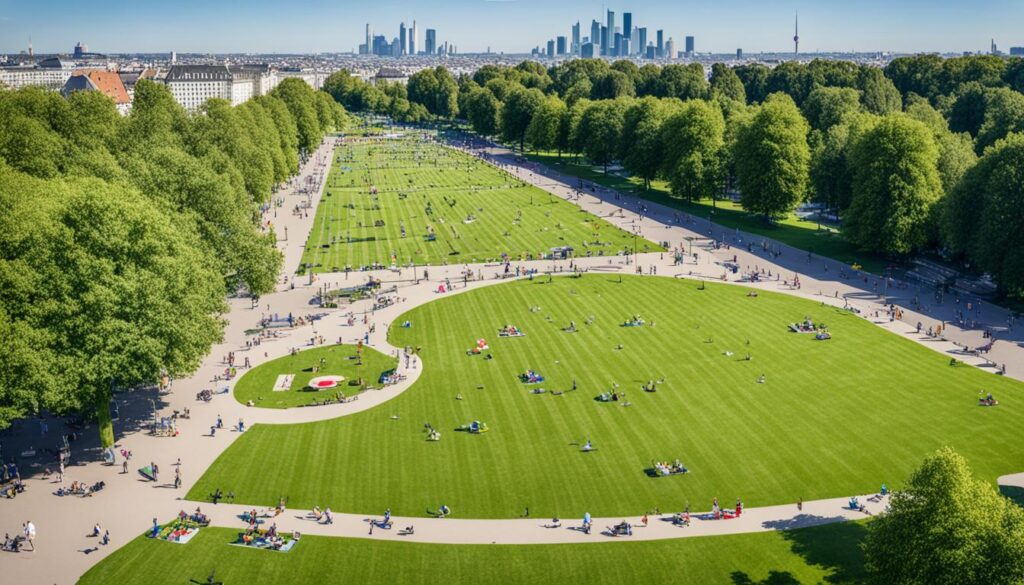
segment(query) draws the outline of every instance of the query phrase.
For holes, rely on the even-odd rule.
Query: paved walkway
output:
[[[436,282],[450,277],[457,293],[498,283],[499,267],[483,265],[430,267],[432,282],[416,281],[409,270],[293,277],[297,267],[321,192],[333,145],[325,143],[285,191],[273,221],[286,262],[278,292],[263,297],[255,308],[249,299],[230,299],[224,338],[192,377],[174,381],[171,392],[138,391],[118,397],[121,415],[115,426],[119,448],[134,452],[128,473],[100,464],[92,428],[73,447],[74,465],[68,468],[65,483],[107,481],[107,488],[92,498],[53,497],[57,484],[39,474],[46,463],[37,463],[25,493],[14,501],[1,503],[0,531],[15,533],[23,521],[32,520],[38,528],[37,553],[0,555],[0,573],[13,582],[71,583],[92,565],[145,529],[155,517],[164,522],[182,509],[191,510],[200,505],[218,526],[243,526],[236,517],[246,506],[200,504],[179,499],[239,434],[226,429],[211,437],[208,431],[219,414],[229,427],[241,418],[248,425],[297,423],[331,419],[381,405],[412,385],[421,371],[416,364],[398,366],[407,380],[382,390],[367,392],[348,404],[278,410],[245,407],[228,394],[217,394],[209,404],[194,400],[200,389],[231,389],[234,383],[213,380],[228,366],[222,358],[234,350],[237,364],[249,356],[252,367],[311,345],[311,340],[323,336],[326,343],[354,343],[376,325],[369,344],[385,353],[397,351],[386,342],[388,325],[407,310],[437,298]],[[707,243],[693,245],[697,255],[681,266],[674,266],[670,254],[575,259],[581,269],[612,269],[630,274],[638,264],[646,271],[655,266],[659,276],[721,280],[726,260],[788,276],[799,271],[802,287],[798,289],[773,280],[750,285],[841,306],[848,302],[881,326],[938,350],[980,365],[984,359],[959,355],[957,343],[970,343],[974,332],[949,327],[946,340],[923,338],[908,323],[873,317],[883,297],[861,290],[859,281],[829,280],[839,270],[805,272],[739,247],[714,249]],[[600,531],[624,518],[596,518],[591,536],[570,528],[579,526],[580,519],[563,519],[563,528],[542,528],[550,519],[491,520],[395,518],[393,530],[375,530],[372,538],[398,538],[398,529],[414,524],[416,534],[402,538],[417,542],[478,543],[601,542]],[[647,527],[636,530],[632,539],[657,539],[782,529],[862,517],[862,513],[844,509],[846,498],[804,503],[801,511],[794,504],[746,509],[740,519],[711,521],[695,519],[689,528],[676,527],[664,517],[651,517]],[[680,245],[704,233],[698,219],[676,223],[674,212],[649,204],[647,213],[635,213],[617,205],[628,203],[609,192],[575,198],[572,179],[544,176],[537,170],[510,166],[513,173],[649,239]],[[321,286],[335,287],[362,283],[371,275],[384,280],[384,287],[398,286],[399,304],[373,312],[370,299],[324,312],[313,301]],[[281,529],[324,535],[371,537],[365,515],[337,514],[334,525],[320,525],[304,518],[306,511],[288,512],[276,519]],[[261,317],[274,313],[299,315],[325,313],[320,319],[249,346]],[[57,430],[42,438],[39,423],[30,419],[4,435],[4,448],[19,452],[25,444],[54,444]],[[164,416],[189,408],[193,417],[179,421],[180,437],[162,439],[144,433],[144,425],[154,411]],[[996,346],[1005,351],[1009,376],[1024,377],[1024,360],[1017,345]],[[85,535],[97,521],[112,533],[112,544],[103,548]],[[160,482],[142,482],[133,470],[154,461],[161,467]],[[568,261],[522,262],[523,266],[543,270],[568,270]],[[174,465],[180,457],[184,487],[173,489]],[[465,269],[482,272],[486,280],[462,282]],[[747,235],[728,231],[729,241],[746,245]],[[292,213],[295,204],[310,203],[310,213]],[[306,195],[297,191],[310,180],[317,187]],[[868,511],[878,513],[885,503],[868,503]],[[500,161],[512,162],[507,152],[493,151]],[[798,252],[785,250],[782,259],[800,258]],[[356,326],[346,326],[349,314],[356,316]],[[722,227],[709,227],[725,239]],[[639,517],[626,519],[638,526]]]

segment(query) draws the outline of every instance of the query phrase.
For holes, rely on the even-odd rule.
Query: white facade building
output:
[[[164,81],[178,103],[190,111],[195,111],[209,99],[216,98],[227,100],[234,106],[245,102],[253,97],[264,95],[276,87],[278,79],[276,72],[266,65],[242,65],[231,67],[224,65],[176,65],[169,70]]]

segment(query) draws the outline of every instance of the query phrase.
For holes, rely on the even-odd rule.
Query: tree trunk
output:
[[[101,448],[105,449],[114,446],[114,439],[113,426],[110,411],[111,392],[109,388],[103,388],[97,394],[95,400],[94,405],[101,445]]]

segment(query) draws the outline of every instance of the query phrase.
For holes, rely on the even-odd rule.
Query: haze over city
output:
[[[268,0],[215,2],[188,0],[172,3],[141,3],[118,0],[96,4],[56,0],[28,3],[9,3],[0,10],[0,52],[15,53],[26,49],[30,35],[37,53],[67,52],[75,40],[86,39],[94,49],[107,53],[152,52],[267,53],[356,52],[367,22],[382,34],[396,35],[400,21],[434,29],[463,53],[484,52],[528,53],[532,47],[558,35],[564,35],[577,20],[585,28],[592,18],[601,20],[605,11],[631,12],[637,25],[661,29],[678,41],[688,34],[697,37],[697,52],[730,53],[741,47],[748,53],[790,50],[794,13],[800,13],[801,49],[807,53],[841,51],[942,52],[985,51],[993,37],[1001,46],[1020,45],[1024,40],[1019,24],[1024,16],[1024,3],[999,0],[978,4],[948,0],[891,2],[876,0],[843,3],[806,0],[779,2],[738,1],[708,5],[662,1],[605,3],[588,0],[549,2],[538,0],[455,0],[439,3],[387,0],[369,3],[312,1],[299,5]]]

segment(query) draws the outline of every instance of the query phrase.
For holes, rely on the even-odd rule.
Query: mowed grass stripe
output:
[[[727,501],[740,496],[749,507],[869,492],[886,482],[897,486],[926,454],[947,443],[966,455],[979,475],[990,479],[1019,470],[1024,446],[1007,439],[1020,433],[1021,383],[967,367],[950,368],[943,355],[887,332],[854,315],[802,299],[764,292],[752,299],[743,288],[660,278],[591,274],[581,278],[561,277],[518,281],[437,299],[404,315],[414,327],[389,331],[393,346],[421,346],[425,371],[415,386],[377,409],[332,421],[293,426],[254,428],[222,455],[191,492],[201,498],[216,488],[235,491],[241,501],[268,505],[287,492],[294,507],[331,506],[334,510],[376,514],[388,506],[397,514],[416,515],[445,503],[460,517],[515,517],[528,505],[534,515],[633,515],[648,509],[708,508],[712,496]],[[651,479],[642,472],[653,461],[679,457],[693,471],[687,476]],[[835,338],[825,343],[787,330],[788,324],[807,316],[828,324]],[[534,395],[516,377],[529,367],[543,373],[548,394]],[[617,381],[632,406],[593,400]],[[465,354],[480,336],[490,341],[494,360]],[[1002,404],[996,408],[978,408],[975,397],[981,388],[994,392]],[[472,436],[453,429],[477,419],[488,423],[491,432]],[[526,338],[498,339],[496,330],[508,322],[524,328]],[[422,423],[429,422],[444,433],[440,443],[425,442]],[[281,461],[284,473],[264,474],[252,461]],[[637,312],[655,326],[624,328],[620,323]],[[656,394],[642,392],[642,383],[665,376]],[[590,439],[599,450],[582,454],[577,443]],[[580,390],[554,397],[549,391],[570,389],[575,377]],[[573,319],[580,333],[561,331]],[[764,371],[767,383],[755,381]]]

